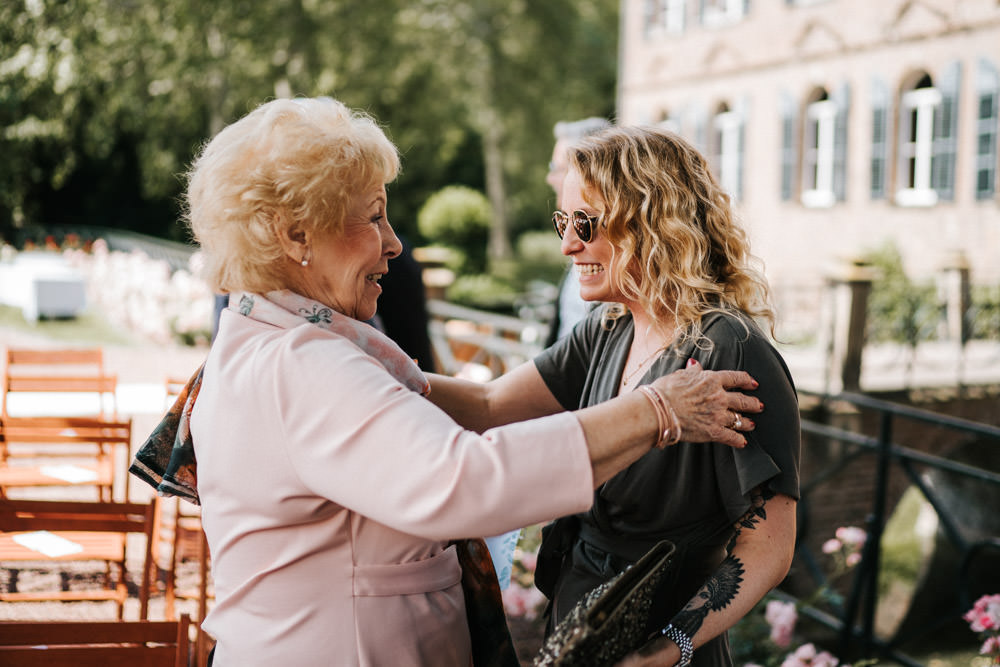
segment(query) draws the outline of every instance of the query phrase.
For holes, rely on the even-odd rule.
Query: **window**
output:
[[[833,188],[834,140],[837,107],[824,91],[820,98],[807,106],[805,114],[803,145],[802,203],[809,207],[829,207],[835,203]]]
[[[899,148],[899,188],[896,194],[897,203],[906,206],[930,206],[937,203],[937,194],[931,187],[931,162],[932,158],[935,110],[941,105],[941,94],[933,85],[930,77],[925,75],[914,88],[904,93],[901,98]]]
[[[1000,109],[998,109],[998,97],[1000,97],[1000,76],[994,66],[986,60],[980,60],[977,76],[977,89],[978,107],[976,127],[975,195],[977,200],[990,200],[996,195],[997,167],[998,152],[997,147],[998,122],[1000,122]]]
[[[743,123],[741,115],[735,111],[731,111],[727,105],[722,105],[712,119],[711,136],[711,145],[712,165],[722,188],[737,200],[741,197],[741,182],[743,139]]]
[[[957,61],[945,69],[938,86],[925,74],[913,88],[903,93],[900,100],[897,190],[896,202],[904,206],[931,206],[940,201],[954,200],[954,187],[957,140],[958,99],[961,65]]]
[[[883,81],[876,79],[872,85],[871,99],[872,109],[872,131],[870,177],[870,196],[872,200],[884,199],[886,195],[886,184],[889,147],[888,137],[889,97],[888,88]]]
[[[646,34],[651,37],[667,33],[679,34],[684,31],[687,0],[646,0],[645,4],[646,10]]]
[[[703,26],[714,27],[732,24],[742,19],[749,12],[749,0],[701,0],[701,19]]]

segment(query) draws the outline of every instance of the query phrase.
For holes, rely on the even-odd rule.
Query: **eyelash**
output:
[[[370,221],[375,224],[380,224],[383,219],[384,219],[384,215],[380,214],[373,216]]]

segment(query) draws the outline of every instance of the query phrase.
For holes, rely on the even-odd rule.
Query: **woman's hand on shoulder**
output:
[[[763,405],[758,399],[733,390],[753,391],[759,385],[747,372],[725,370],[715,371],[703,369],[697,361],[691,360],[686,368],[658,378],[653,384],[669,401],[679,421],[682,431],[680,440],[691,442],[717,442],[736,447],[742,447],[747,443],[741,432],[753,430],[754,422],[745,415],[762,412]]]

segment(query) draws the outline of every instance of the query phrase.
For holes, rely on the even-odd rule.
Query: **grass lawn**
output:
[[[118,345],[126,345],[133,341],[129,334],[114,327],[98,312],[88,309],[81,315],[75,318],[41,319],[36,323],[25,321],[20,308],[0,305],[0,329],[12,330],[59,342],[99,345],[111,344]]]

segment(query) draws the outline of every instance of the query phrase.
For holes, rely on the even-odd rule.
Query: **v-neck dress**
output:
[[[779,353],[750,318],[739,314],[713,314],[702,323],[705,339],[699,345],[689,340],[667,348],[645,373],[639,384],[646,384],[660,376],[685,367],[689,358],[697,359],[705,369],[746,371],[759,382],[759,389],[746,393],[762,400],[765,411],[752,417],[757,429],[746,434],[748,446],[739,450],[719,443],[697,444],[683,442],[662,450],[655,449],[599,487],[590,510],[561,521],[559,533],[570,545],[558,573],[551,608],[550,630],[585,593],[633,563],[658,540],[669,539],[678,545],[681,563],[677,581],[651,616],[650,626],[661,627],[685,604],[723,559],[734,532],[734,525],[751,507],[750,493],[761,484],[774,492],[798,499],[800,438],[798,405],[792,378]],[[549,389],[566,409],[579,409],[616,397],[635,328],[630,314],[606,324],[602,322],[603,306],[577,325],[573,332],[536,357],[535,363]],[[724,634],[695,652],[696,665],[731,665],[727,641]]]

